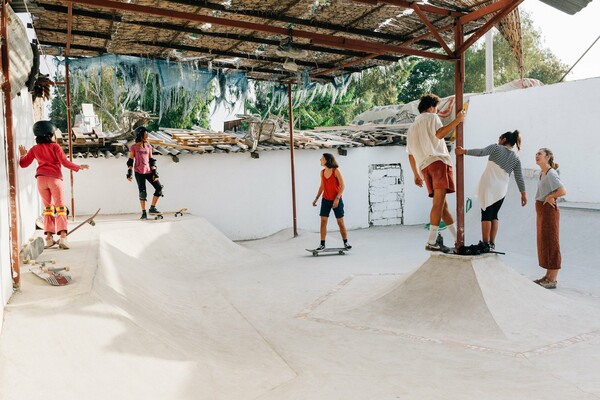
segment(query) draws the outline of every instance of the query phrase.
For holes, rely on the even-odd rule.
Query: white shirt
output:
[[[441,161],[448,165],[452,166],[452,160],[449,153],[444,139],[438,139],[435,132],[444,126],[436,113],[424,112],[417,116],[415,120],[408,130],[407,139],[407,151],[415,160],[419,173],[429,165],[436,161]]]

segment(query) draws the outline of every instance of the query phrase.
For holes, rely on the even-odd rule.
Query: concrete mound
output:
[[[98,269],[92,291],[106,303],[119,308],[126,317],[156,338],[156,343],[176,349],[173,353],[174,359],[187,361],[201,365],[201,381],[211,380],[211,386],[206,388],[207,393],[220,393],[222,398],[251,398],[296,376],[293,372],[246,319],[231,304],[211,282],[210,275],[216,268],[244,266],[264,256],[233,243],[203,218],[188,218],[180,221],[143,224],[135,228],[100,235]],[[149,344],[147,352],[151,354],[153,345]],[[237,383],[230,381],[235,375]]]
[[[600,330],[600,310],[537,285],[505,265],[500,256],[491,254],[471,257],[439,254],[433,254],[421,267],[399,282],[384,290],[378,296],[362,299],[363,305],[345,311],[329,312],[327,318],[357,325],[400,332],[430,338],[464,342],[476,345],[489,346],[497,345],[517,351],[525,351]],[[328,310],[324,307],[319,312],[319,317],[324,317]],[[351,293],[345,293],[346,299],[352,297]],[[360,301],[360,296],[356,296],[353,301]]]

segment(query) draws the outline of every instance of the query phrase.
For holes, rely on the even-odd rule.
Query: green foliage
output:
[[[160,90],[155,91],[157,96],[155,100],[152,85],[148,85],[143,97],[139,102],[125,104],[125,99],[128,91],[121,76],[115,73],[113,68],[103,67],[98,74],[89,76],[85,80],[79,79],[76,87],[71,88],[72,123],[76,122],[75,117],[81,110],[81,103],[91,103],[102,122],[104,131],[119,130],[124,128],[121,124],[121,118],[125,110],[143,109],[155,111],[154,104],[160,104]],[[164,114],[161,121],[153,120],[149,125],[149,129],[156,130],[158,126],[176,128],[190,128],[195,125],[209,128],[210,111],[209,106],[211,99],[206,99],[199,94],[189,103],[183,94],[178,105]],[[67,131],[66,106],[66,89],[64,85],[55,85],[51,103],[50,120],[63,131]],[[57,72],[55,81],[64,81],[64,76]]]
[[[51,109],[49,114],[49,118],[54,124],[58,128],[63,132],[67,132],[66,102],[66,96],[65,85],[54,85],[52,91]],[[53,78],[55,82],[64,81],[64,76],[57,71]]]

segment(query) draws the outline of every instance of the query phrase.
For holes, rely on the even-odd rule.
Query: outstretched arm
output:
[[[464,121],[465,115],[466,114],[464,109],[457,114],[455,119],[450,123],[448,125],[444,126],[436,131],[436,137],[439,139],[443,139],[455,129],[460,123]]]

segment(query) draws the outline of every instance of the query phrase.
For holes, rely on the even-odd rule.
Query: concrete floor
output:
[[[72,250],[46,250],[40,259],[56,258],[59,265],[71,265],[72,285],[53,288],[23,268],[22,288],[8,303],[0,344],[0,399],[364,399],[600,399],[600,275],[597,271],[598,250],[594,238],[600,212],[562,210],[563,266],[556,291],[544,290],[530,281],[543,275],[535,260],[535,237],[531,237],[532,217],[508,206],[497,247],[511,251],[505,256],[463,257],[430,255],[423,250],[426,233],[422,226],[396,226],[350,231],[353,248],[347,255],[314,256],[303,250],[318,244],[318,234],[304,231],[294,240],[288,230],[262,240],[234,244],[202,218],[193,216],[141,223],[135,216],[103,216],[94,228],[83,228],[71,239]],[[466,239],[477,241],[478,216],[469,212],[467,221],[475,233]],[[341,243],[337,233],[330,233],[329,246]]]

